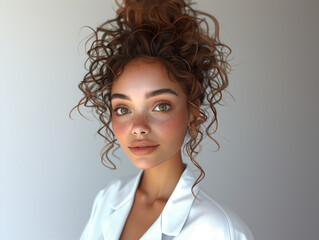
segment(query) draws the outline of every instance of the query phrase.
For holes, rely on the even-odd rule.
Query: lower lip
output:
[[[145,147],[129,147],[129,148],[133,154],[138,155],[147,155],[153,152],[159,145],[155,146]]]

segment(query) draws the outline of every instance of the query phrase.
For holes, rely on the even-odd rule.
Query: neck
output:
[[[165,200],[167,201],[170,196],[175,188],[184,170],[184,167],[181,156],[175,160],[171,160],[173,161],[168,160],[153,168],[144,170],[142,178],[139,185],[138,190],[147,198],[149,202],[153,202],[157,200]]]

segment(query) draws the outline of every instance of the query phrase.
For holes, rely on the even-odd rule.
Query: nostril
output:
[[[137,131],[133,131],[133,134],[145,134],[147,132],[145,131],[139,131],[141,132]]]
[[[144,130],[138,131],[140,130],[136,130],[131,132],[135,135],[144,135],[148,133],[148,131]]]
[[[149,134],[151,129],[150,128],[147,124],[143,123],[144,124],[139,123],[141,124],[135,124],[132,126],[131,133],[134,135],[144,135]]]

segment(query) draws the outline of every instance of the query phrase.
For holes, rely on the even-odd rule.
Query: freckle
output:
[[[167,128],[172,128],[172,123],[168,122],[166,125]]]
[[[174,126],[173,125],[171,120],[167,120],[167,121],[162,122],[162,127],[164,127],[166,129],[170,129]]]

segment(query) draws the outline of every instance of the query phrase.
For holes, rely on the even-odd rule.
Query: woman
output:
[[[116,18],[106,22],[95,31],[94,40],[88,52],[89,58],[88,72],[79,86],[86,96],[77,104],[95,108],[103,125],[99,132],[107,141],[102,157],[103,164],[106,160],[115,168],[114,163],[108,158],[108,153],[115,145],[119,144],[133,164],[142,171],[136,176],[128,177],[113,181],[96,195],[90,218],[82,234],[81,239],[130,239],[241,239],[253,239],[249,229],[238,216],[213,200],[201,190],[198,184],[204,176],[204,171],[193,157],[199,152],[195,150],[203,139],[203,132],[219,145],[212,137],[217,128],[217,122],[215,105],[222,99],[222,92],[228,85],[227,71],[231,69],[226,59],[228,55],[222,50],[231,48],[219,42],[218,24],[216,19],[209,14],[193,10],[184,0],[137,0],[133,1],[125,0],[122,7],[117,1],[118,9]],[[181,152],[185,137],[190,137],[184,147],[192,162],[202,172],[196,180],[187,164],[183,163]],[[214,21],[215,33],[211,37],[207,27],[207,20],[198,16],[205,16]],[[213,115],[210,121],[205,107],[212,111]],[[215,131],[210,131],[215,122]],[[100,133],[105,127],[105,134]]]

